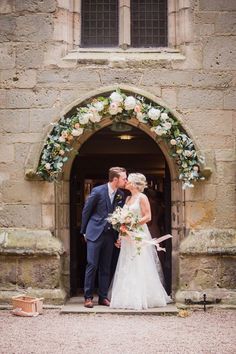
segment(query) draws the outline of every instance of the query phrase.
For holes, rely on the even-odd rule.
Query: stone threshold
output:
[[[102,306],[97,304],[97,298],[94,298],[94,302],[95,306],[91,309],[84,307],[83,302],[83,297],[79,296],[80,297],[73,297],[68,300],[66,304],[62,306],[60,313],[63,314],[73,313],[82,314],[107,314],[130,315],[177,315],[178,311],[177,307],[172,303],[164,307],[152,308],[145,310],[118,309],[112,309],[106,306]]]

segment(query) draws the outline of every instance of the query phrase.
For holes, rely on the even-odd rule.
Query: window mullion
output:
[[[130,0],[119,0],[119,45],[122,49],[126,49],[130,47],[131,41],[131,23],[130,4]]]

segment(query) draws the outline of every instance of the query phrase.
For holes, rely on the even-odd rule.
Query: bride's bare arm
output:
[[[140,205],[141,209],[142,217],[139,222],[141,225],[146,223],[150,221],[151,219],[151,210],[149,201],[146,195],[143,194],[141,198],[140,199]]]

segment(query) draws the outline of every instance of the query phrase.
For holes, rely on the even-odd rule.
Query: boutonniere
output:
[[[115,198],[115,201],[118,202],[122,200],[123,199],[122,195],[118,193]]]

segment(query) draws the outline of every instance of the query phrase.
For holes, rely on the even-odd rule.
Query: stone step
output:
[[[152,308],[145,310],[118,309],[113,309],[106,306],[97,305],[97,298],[94,298],[94,307],[90,309],[84,307],[83,302],[84,301],[83,297],[73,297],[68,300],[66,304],[62,306],[60,313],[63,314],[71,313],[84,314],[109,314],[132,315],[178,315],[178,310],[174,303],[169,304],[164,307]]]

